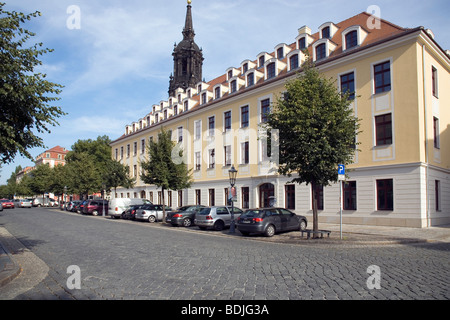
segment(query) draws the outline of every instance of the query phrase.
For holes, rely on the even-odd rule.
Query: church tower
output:
[[[174,59],[174,71],[170,78],[169,89],[169,96],[173,96],[176,89],[181,87],[185,90],[189,87],[194,87],[198,82],[202,81],[202,70],[203,60],[204,60],[202,51],[194,41],[195,34],[193,27],[191,7],[191,0],[188,0],[187,11],[185,25],[182,33],[183,35],[183,39],[179,44],[175,44],[173,55]]]

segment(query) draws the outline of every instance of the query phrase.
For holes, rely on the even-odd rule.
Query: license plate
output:
[[[248,224],[251,222],[247,220],[244,220],[243,223]]]

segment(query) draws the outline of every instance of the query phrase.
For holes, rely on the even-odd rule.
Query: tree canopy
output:
[[[32,157],[28,150],[35,147],[44,147],[43,139],[37,135],[46,132],[50,132],[49,126],[58,126],[57,118],[65,115],[61,108],[50,104],[60,99],[56,96],[61,93],[61,85],[47,81],[45,74],[35,72],[35,68],[42,64],[38,57],[53,51],[44,47],[42,43],[38,43],[28,48],[24,48],[31,37],[36,34],[25,29],[21,26],[28,21],[41,15],[39,11],[29,14],[25,14],[18,12],[10,12],[3,10],[5,3],[0,3],[0,163],[10,163],[18,153],[31,159]]]
[[[334,80],[325,78],[309,60],[303,66],[303,71],[293,80],[286,83],[286,92],[276,100],[271,113],[267,115],[268,119],[267,127],[279,130],[279,173],[291,177],[293,182],[311,184],[313,192],[313,229],[318,230],[317,207],[317,186],[327,186],[331,183],[338,181],[337,169],[339,164],[347,165],[353,162],[353,158],[356,150],[356,138],[359,128],[359,120],[354,116],[349,97],[351,93],[348,92],[344,94],[338,91]]]

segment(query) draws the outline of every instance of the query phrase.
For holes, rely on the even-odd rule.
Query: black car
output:
[[[251,209],[244,212],[238,219],[236,225],[238,230],[244,235],[248,235],[251,233],[263,234],[268,237],[272,237],[276,232],[305,230],[307,225],[307,218],[296,214],[284,208],[263,208],[259,209]]]
[[[180,207],[175,211],[171,212],[167,214],[166,221],[170,223],[174,226],[180,226],[189,227],[193,225],[194,225],[195,214],[201,209],[205,207],[206,206],[200,205],[189,205],[187,206]]]
[[[145,205],[143,204],[139,204],[141,205],[132,205],[129,207],[122,213],[121,218],[124,219],[135,220],[135,218],[136,210],[141,208]]]

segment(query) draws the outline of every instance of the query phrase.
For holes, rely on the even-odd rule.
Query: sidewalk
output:
[[[306,239],[306,235],[302,238],[299,232],[290,232],[278,234],[270,238],[258,235],[243,237],[237,229],[234,235],[230,235],[228,229],[218,232],[209,230],[203,231],[195,227],[191,228],[177,228],[179,231],[193,232],[218,236],[237,237],[247,240],[251,240],[299,245],[319,245],[344,246],[368,246],[406,244],[435,243],[448,243],[450,247],[450,225],[420,229],[414,228],[390,227],[355,225],[343,225],[342,229],[343,233],[343,240],[340,239],[340,224],[333,224],[319,223],[320,230],[330,230],[331,234],[329,238],[325,237],[322,239]],[[0,232],[0,288],[8,283],[18,276],[22,270],[18,264],[14,259],[14,255],[9,252],[5,245],[7,239],[3,238]],[[176,228],[168,224],[156,223],[151,227],[172,228]]]

